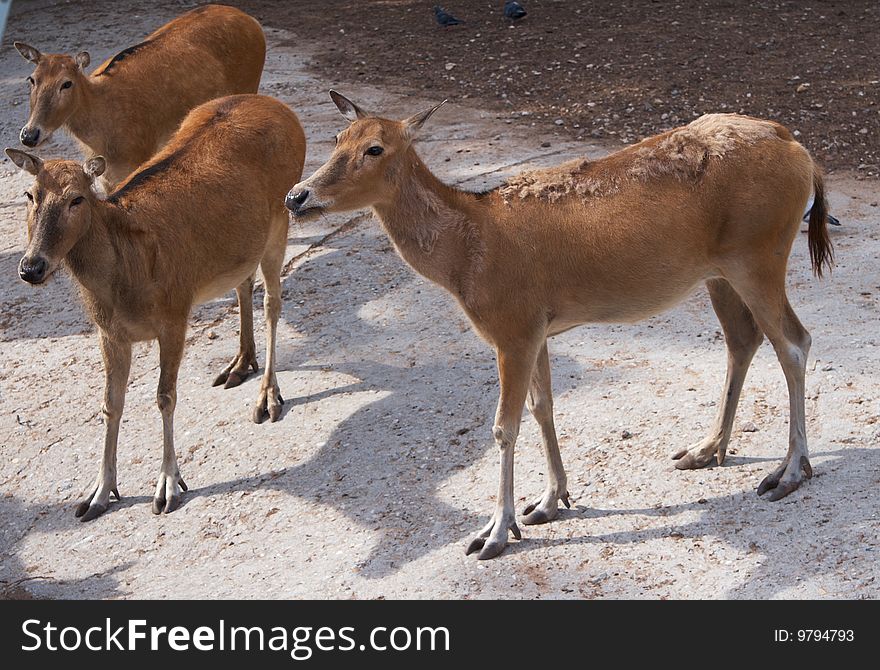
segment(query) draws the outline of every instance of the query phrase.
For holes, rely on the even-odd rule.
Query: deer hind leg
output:
[[[512,532],[516,539],[522,539],[515,519],[513,477],[515,444],[518,436],[523,408],[536,358],[536,346],[509,350],[498,348],[498,366],[501,389],[493,431],[494,438],[500,450],[500,480],[495,512],[489,522],[469,545],[466,554],[479,551],[478,559],[483,560],[497,557],[508,544],[508,532]]]
[[[252,275],[236,288],[240,315],[240,348],[238,353],[233,359],[215,379],[212,385],[217,386],[223,384],[226,390],[240,385],[249,376],[251,368],[255,374],[259,369],[255,349],[253,321],[253,299],[254,275]]]
[[[553,417],[553,403],[550,364],[546,340],[539,353],[531,379],[527,401],[527,406],[539,425],[542,433],[542,445],[547,464],[547,486],[543,495],[524,509],[522,523],[526,525],[540,524],[555,519],[558,514],[558,501],[562,501],[566,507],[570,507],[569,497],[567,489],[567,479],[558,444]]]
[[[103,457],[93,492],[76,508],[75,515],[83,521],[89,521],[99,516],[107,510],[111,493],[119,500],[117,485],[116,457],[119,428],[123,409],[131,362],[132,352],[130,343],[113,341],[102,334],[100,341],[105,370],[105,387],[102,411],[105,423],[105,437]]]
[[[673,456],[677,469],[694,469],[704,467],[714,460],[720,465],[724,461],[734,419],[747,371],[754,355],[763,340],[763,335],[750,310],[727,281],[723,279],[708,280],[707,285],[712,303],[724,333],[728,354],[726,378],[718,410],[712,426],[707,436],[695,445],[679,451]]]
[[[178,323],[169,324],[159,336],[160,356],[160,375],[157,393],[157,404],[162,416],[163,424],[163,457],[152,506],[153,514],[170,513],[179,507],[182,493],[188,489],[180,475],[174,445],[173,420],[177,397],[177,378],[185,343],[186,319]]]
[[[757,322],[772,344],[785,376],[789,393],[790,413],[788,451],[781,465],[763,480],[758,487],[758,496],[770,491],[769,499],[775,502],[795,490],[807,479],[812,477],[807,445],[805,421],[805,373],[811,338],[790,306],[785,292],[784,275],[774,282],[761,285],[751,278],[745,289],[738,289],[752,312]]]
[[[253,411],[253,421],[261,424],[267,415],[273,423],[280,418],[284,400],[279,389],[275,372],[277,325],[281,310],[281,281],[280,277],[286,245],[287,231],[287,217],[286,212],[283,216],[283,225],[279,222],[272,234],[261,262],[261,271],[264,278],[265,293],[264,298],[264,307],[266,323],[266,363],[259,396]]]

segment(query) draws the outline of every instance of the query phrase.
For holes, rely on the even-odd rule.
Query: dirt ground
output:
[[[324,47],[315,59],[315,67],[331,81],[344,72],[351,81],[397,85],[403,81],[431,96],[444,96],[458,103],[475,98],[518,124],[536,125],[568,138],[600,138],[613,147],[662,132],[708,112],[737,112],[777,120],[796,132],[828,169],[856,169],[861,177],[872,178],[880,174],[880,4],[872,0],[756,0],[690,0],[683,2],[636,0],[532,0],[524,3],[529,15],[515,25],[502,17],[503,0],[447,1],[440,3],[466,24],[444,29],[435,24],[430,2],[402,0],[353,4],[340,0],[279,3],[267,0],[253,7],[259,12],[284,18],[288,26],[301,26],[306,34],[321,34]]]
[[[815,478],[777,504],[757,498],[754,488],[786,451],[788,402],[783,376],[769,345],[761,347],[748,378],[725,466],[686,472],[674,471],[670,454],[702,437],[711,422],[724,375],[725,347],[704,289],[676,309],[638,325],[581,327],[551,341],[557,425],[574,505],[552,524],[529,528],[496,561],[478,562],[463,549],[492,511],[498,472],[490,425],[498,390],[493,355],[471,330],[451,298],[404,266],[370,215],[334,216],[291,228],[279,349],[279,381],[287,402],[281,422],[254,426],[248,419],[258,380],[225,392],[209,384],[237,350],[237,315],[231,296],[196,309],[180,379],[176,431],[181,470],[191,489],[182,508],[168,516],[152,516],[149,505],[161,456],[161,421],[155,403],[159,351],[151,343],[137,347],[120,438],[119,483],[123,499],[96,521],[81,525],[72,512],[96,474],[101,448],[101,365],[96,338],[65,275],[37,290],[17,280],[16,267],[25,244],[23,190],[30,181],[5,160],[0,177],[0,593],[20,598],[876,598],[880,593],[877,564],[880,409],[878,302],[880,295],[880,199],[862,169],[839,170],[828,180],[833,211],[845,225],[832,231],[839,264],[829,279],[815,280],[809,271],[805,236],[796,242],[790,266],[790,298],[814,338],[807,380],[807,424]],[[382,49],[357,39],[365,76],[334,62],[349,40],[317,37],[355,32],[359,15],[327,10],[321,19],[305,1],[298,21],[284,4],[249,3],[263,23],[270,47],[262,91],[279,97],[298,111],[310,141],[306,172],[321,164],[343,122],[325,94],[332,85],[372,109],[399,116],[423,108],[445,92],[418,68],[397,79],[375,64],[391,54],[386,42],[407,24],[380,20]],[[526,104],[509,109],[478,93],[456,98],[433,118],[419,151],[441,178],[478,190],[519,169],[609,151],[607,136],[578,138],[568,127],[528,120]],[[13,37],[58,52],[88,48],[96,64],[190,6],[182,2],[35,2],[15,2],[0,57],[0,133],[14,147],[27,109],[24,80],[30,69],[10,45]],[[543,462],[536,423],[526,416],[517,449],[516,488],[520,508],[543,489]],[[386,12],[430,12],[428,3],[372,3],[364,25]],[[540,14],[573,3],[530,2],[528,23],[497,31],[536,31]],[[800,127],[808,148],[835,161],[813,137],[822,129],[818,112]],[[634,44],[633,33],[603,19],[590,20],[592,30]],[[435,54],[462,35],[428,24]],[[59,132],[42,154],[74,156],[76,149]],[[832,21],[838,31],[862,30],[860,15]],[[807,57],[778,65],[789,75],[807,71]],[[711,90],[733,96],[741,84],[711,82]],[[394,54],[402,64],[413,47],[403,40]],[[638,124],[663,123],[637,108]],[[872,129],[860,150],[867,156],[877,138]],[[865,106],[873,105],[877,89],[865,86]],[[559,26],[554,43],[570,49]],[[745,110],[766,117],[764,102]],[[757,3],[757,12],[770,12],[776,3]],[[868,79],[875,61],[853,78]],[[777,3],[792,16],[793,3]]]

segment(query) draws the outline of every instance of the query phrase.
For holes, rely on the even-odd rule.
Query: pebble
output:
[[[752,422],[745,422],[741,428],[742,432],[758,432],[757,426]]]

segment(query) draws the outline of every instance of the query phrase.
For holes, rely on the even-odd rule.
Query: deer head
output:
[[[104,172],[105,164],[103,157],[90,158],[82,165],[70,160],[44,160],[20,150],[7,148],[6,153],[17,166],[35,177],[31,186],[25,193],[28,200],[27,209],[28,247],[19,264],[19,277],[30,284],[41,284],[47,280],[75,245],[89,229],[96,198],[92,188],[95,180]]]
[[[56,129],[65,123],[81,103],[83,89],[87,84],[84,70],[90,62],[90,56],[86,51],[73,56],[58,54],[43,54],[33,47],[16,41],[13,45],[25,59],[37,66],[27,80],[30,90],[30,114],[27,122],[20,131],[20,140],[25,146],[35,147],[46,141]]]
[[[307,179],[295,185],[288,194],[285,203],[296,219],[305,220],[326,212],[348,211],[372,206],[398,189],[397,181],[413,142],[425,122],[444,102],[402,121],[380,118],[367,113],[350,100],[335,91],[330,91],[331,98],[350,125],[336,136],[336,147],[327,162]]]

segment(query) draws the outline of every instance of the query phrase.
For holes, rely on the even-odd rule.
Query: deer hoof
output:
[[[764,478],[757,489],[757,494],[761,496],[770,491],[769,501],[777,501],[798,489],[803,482],[812,477],[812,469],[808,459],[803,455],[795,462],[787,458],[775,471]]]
[[[182,499],[181,495],[173,495],[168,498],[160,497],[154,498],[152,504],[152,513],[156,515],[163,514],[169,514],[178,509],[180,506]]]
[[[724,453],[720,451],[717,444],[715,442],[706,444],[699,444],[689,449],[682,449],[673,455],[672,459],[676,461],[675,465],[676,469],[682,470],[703,468],[713,462],[722,463],[724,459]]]
[[[108,508],[108,504],[94,501],[100,488],[96,488],[87,498],[78,505],[75,511],[75,517],[80,519],[83,523],[94,519],[106,512]],[[111,491],[119,501],[120,498],[117,489],[114,486]]]
[[[270,388],[261,392],[258,401],[253,411],[252,418],[254,423],[260,424],[268,417],[271,422],[277,422],[281,417],[284,400],[277,389]]]
[[[248,357],[247,360],[239,353],[233,360],[213,381],[212,386],[218,386],[223,385],[224,389],[228,389],[236,387],[243,383],[251,374],[249,368],[256,372],[258,371],[258,366],[255,357]]]
[[[561,500],[566,507],[570,508],[569,494],[566,492],[560,495],[555,494],[547,491],[542,497],[527,506],[523,511],[523,515],[522,522],[526,525],[536,525],[546,523],[555,519],[558,515],[558,508],[557,501]]]
[[[80,518],[80,522],[85,522],[90,521],[102,515],[107,509],[106,505],[98,503],[90,504],[82,515],[77,514]]]

